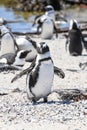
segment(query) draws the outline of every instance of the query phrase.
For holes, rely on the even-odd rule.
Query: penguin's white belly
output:
[[[12,37],[8,34],[7,34],[4,36],[3,37],[1,41],[1,55],[3,55],[7,53],[15,53],[14,41],[13,41]]]
[[[53,35],[54,27],[53,22],[50,20],[48,20],[44,22],[42,26],[41,38],[46,39],[51,39]]]
[[[43,64],[40,66],[39,73],[36,85],[32,88],[32,92],[36,95],[34,96],[41,98],[39,97],[44,97],[48,95],[51,91],[52,83],[53,83],[54,71],[53,64],[51,63],[49,64]]]

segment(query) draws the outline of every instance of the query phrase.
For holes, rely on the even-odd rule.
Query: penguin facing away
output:
[[[69,51],[70,55],[74,56],[78,56],[82,54],[83,47],[82,42],[83,41],[84,43],[84,38],[83,37],[80,29],[79,29],[77,21],[74,19],[75,20],[71,20],[70,23],[69,33],[68,37],[66,41],[66,51],[67,49],[67,44],[69,44]]]
[[[64,78],[65,75],[64,75],[63,71],[62,71],[56,67],[54,67],[54,64],[51,57],[49,48],[46,43],[42,42],[41,43],[37,45],[37,53],[38,53],[35,59],[32,63],[30,67],[24,70],[19,74],[13,78],[11,82],[13,82],[17,79],[23,75],[27,73],[26,86],[27,84],[27,94],[29,99],[34,102],[38,101],[41,98],[45,99],[44,100],[44,102],[47,102],[47,96],[52,93],[52,90],[51,90],[53,82],[54,77],[54,73],[55,71],[57,75],[58,74],[60,73],[59,77]],[[63,76],[60,76],[61,75]]]

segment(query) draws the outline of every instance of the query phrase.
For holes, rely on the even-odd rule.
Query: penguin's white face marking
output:
[[[40,54],[44,54],[48,52],[49,52],[49,48],[45,42],[40,42],[42,43],[37,44],[37,48],[35,49],[37,49],[37,53]]]
[[[49,5],[45,7],[45,12],[46,10],[45,15],[46,15],[50,17],[54,22],[55,20],[55,12],[54,8],[50,5]]]
[[[24,50],[22,50],[18,52],[16,57],[15,58],[15,62],[12,64],[17,65],[24,65],[25,63],[25,58],[30,51]]]
[[[76,20],[74,19],[72,20],[70,20],[70,26],[69,30],[75,29],[79,28],[79,26]]]
[[[53,6],[49,5],[45,7],[45,11],[50,12],[48,11],[54,10]]]

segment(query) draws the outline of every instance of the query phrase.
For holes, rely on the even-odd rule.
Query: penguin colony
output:
[[[37,102],[39,99],[43,98],[44,102],[47,102],[47,98],[49,94],[50,94],[57,91],[52,91],[52,86],[54,77],[54,73],[58,75],[59,77],[64,78],[65,76],[64,72],[60,69],[54,66],[54,63],[52,58],[50,52],[49,46],[44,42],[37,43],[27,36],[14,36],[10,30],[5,26],[7,25],[0,25],[1,42],[1,46],[0,63],[5,64],[18,66],[22,66],[26,63],[24,62],[32,62],[30,66],[26,69],[22,71],[17,75],[13,78],[11,82],[13,82],[22,76],[26,74],[27,76],[26,80],[27,94],[28,98],[33,102]],[[39,31],[41,27],[41,37],[43,39],[51,39],[53,36],[54,30],[56,30],[55,21],[55,14],[54,10],[52,6],[47,6],[45,15],[39,16],[41,17],[36,17],[34,22],[33,27],[37,22],[38,26],[37,31]],[[82,54],[83,46],[82,41],[83,41],[85,45],[86,43],[78,26],[78,24],[76,20],[71,20],[70,23],[69,33],[67,37],[66,43],[66,47],[67,49],[67,44],[69,44],[69,51],[70,55],[75,56],[81,55]],[[46,30],[47,26],[49,29]]]
[[[33,61],[31,65],[27,71],[28,72],[27,77],[27,94],[30,100],[34,102],[38,101],[41,98],[43,98],[45,103],[46,101],[47,103],[47,96],[51,93],[51,89],[53,81],[54,73],[61,77],[62,78],[66,77],[65,76],[64,72],[60,69],[54,66],[50,53],[49,48],[46,43],[42,42],[43,43],[37,43],[28,37],[15,37],[12,33],[5,25],[1,25],[0,27],[1,35],[1,50],[0,63],[8,64],[10,65],[23,66],[26,60],[27,61]],[[29,52],[29,58],[31,59],[28,59],[27,55]],[[32,89],[33,87],[35,92],[32,91]],[[48,79],[46,78],[49,77]],[[36,92],[38,91],[39,93]],[[8,43],[8,47],[7,45]],[[32,55],[31,53],[32,51]],[[30,71],[31,69],[31,73]]]

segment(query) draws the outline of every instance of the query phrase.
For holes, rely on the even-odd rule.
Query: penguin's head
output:
[[[70,20],[70,26],[69,30],[74,29],[75,29],[75,30],[79,28],[77,21],[74,19],[72,20]]]
[[[38,44],[37,47],[37,52],[40,54],[44,54],[48,52],[49,52],[49,48],[47,44],[44,42],[42,42]]]
[[[31,52],[31,50],[22,50],[18,52],[17,55],[18,58],[21,59],[25,58],[27,55],[27,54]]]
[[[54,6],[49,5],[45,7],[45,15],[50,17],[54,22],[55,20],[55,11],[53,7]]]
[[[7,24],[6,23],[6,20],[2,18],[0,18],[0,26],[3,25]]]
[[[45,11],[48,12],[54,10],[53,6],[49,5],[45,7]]]
[[[13,64],[19,66],[23,66],[25,63],[25,59],[28,53],[32,51],[30,50],[20,50],[22,51],[18,51],[17,54],[15,58],[15,60]]]

